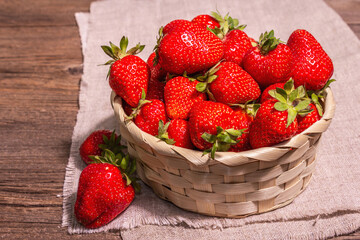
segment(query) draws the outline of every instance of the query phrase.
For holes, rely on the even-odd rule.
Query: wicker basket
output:
[[[125,123],[125,114],[121,106],[121,98],[112,93],[111,100],[114,111],[120,125],[121,136],[127,140],[129,153],[138,160],[138,176],[161,198],[169,201],[179,207],[190,211],[213,216],[238,218],[273,210],[291,203],[295,197],[301,193],[308,185],[316,164],[316,149],[322,134],[328,127],[334,114],[335,106],[332,92],[329,87],[326,91],[326,100],[324,104],[324,113],[323,118],[302,133],[283,143],[270,147],[266,147],[237,153],[227,152],[216,153],[215,160],[209,159],[208,155],[203,156],[201,151],[185,149],[170,145],[142,131],[131,121]]]

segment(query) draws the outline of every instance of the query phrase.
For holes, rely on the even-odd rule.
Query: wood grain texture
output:
[[[88,12],[91,0],[59,0],[55,1],[47,0],[28,1],[22,0],[2,0],[0,6],[0,163],[0,239],[121,239],[119,231],[99,234],[81,235],[68,235],[65,228],[61,228],[62,208],[62,198],[58,197],[62,192],[65,170],[69,154],[72,133],[78,109],[78,95],[82,58],[80,46],[80,38],[74,16],[75,12]],[[360,0],[325,0],[338,13],[360,39]],[[360,239],[360,230],[347,236],[338,237],[335,239]]]

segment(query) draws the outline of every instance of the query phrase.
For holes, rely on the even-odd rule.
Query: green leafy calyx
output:
[[[141,97],[139,101],[138,106],[134,108],[131,109],[133,110],[129,117],[128,115],[126,118],[126,121],[132,120],[133,119],[139,114],[141,109],[145,104],[150,103],[152,102],[150,100],[146,100],[146,94],[144,89],[142,89],[142,92]]]
[[[174,139],[170,139],[168,134],[167,130],[171,122],[170,121],[165,124],[164,123],[161,119],[159,122],[158,133],[158,135],[156,137],[163,141],[164,141],[168,144],[172,145],[176,142],[175,141]]]
[[[218,11],[214,12],[211,12],[211,16],[215,18],[219,23],[220,27],[216,27],[213,29],[207,28],[208,30],[212,32],[216,35],[221,39],[223,39],[226,35],[229,32],[233,30],[241,30],[245,29],[246,25],[239,25],[239,23],[238,19],[232,18],[228,13],[223,17]]]
[[[269,90],[269,94],[278,101],[274,104],[274,108],[278,111],[287,111],[288,113],[287,122],[286,127],[288,127],[295,119],[298,114],[303,116],[312,111],[308,107],[311,101],[311,100],[307,95],[304,87],[300,86],[295,89],[294,87],[294,83],[293,79],[291,79],[284,84],[284,89],[280,88],[276,88],[275,90]]]
[[[216,80],[218,76],[214,74],[222,67],[220,65],[221,61],[216,64],[203,75],[197,76],[196,78],[199,82],[196,86],[196,90],[200,92],[206,92],[211,100],[214,101],[216,101],[212,93],[210,92],[209,87],[212,82]]]
[[[93,163],[108,163],[113,165],[119,168],[123,177],[126,181],[126,184],[129,185],[131,184],[134,188],[136,192],[140,192],[140,186],[137,182],[138,179],[135,177],[136,171],[136,160],[131,158],[129,154],[125,154],[122,150],[126,148],[126,146],[120,144],[121,136],[116,137],[115,132],[113,132],[110,138],[104,135],[103,136],[104,144],[100,144],[99,146],[102,150],[101,156],[89,156],[93,161]]]
[[[156,66],[158,64],[159,60],[159,47],[162,40],[164,36],[163,31],[163,26],[161,26],[158,31],[157,42],[157,43],[154,48],[153,50],[155,53],[156,54],[154,59],[153,61],[153,65]]]
[[[233,129],[228,129],[224,130],[222,127],[218,126],[216,128],[218,133],[214,134],[215,135],[205,132],[201,136],[205,141],[213,144],[211,148],[204,151],[204,155],[210,153],[210,156],[213,160],[215,156],[215,152],[220,151],[220,152],[224,152],[228,151],[231,146],[235,145],[239,142],[238,138],[244,133],[244,129],[239,130]]]
[[[230,106],[235,107],[239,107],[243,109],[247,114],[253,117],[255,117],[256,114],[258,109],[260,108],[261,104],[257,103],[254,101],[249,101],[244,104],[230,104]]]
[[[280,39],[275,37],[274,35],[274,31],[272,29],[270,32],[266,32],[261,34],[259,38],[259,44],[258,44],[261,54],[264,55],[268,54],[271,51],[275,49],[281,43],[283,43]]]
[[[327,81],[323,88],[317,91],[308,90],[307,93],[308,96],[310,97],[312,102],[313,102],[317,109],[320,116],[323,116],[323,108],[320,102],[322,100],[325,98],[325,90],[329,87],[332,82],[336,81],[335,79],[331,79]]]
[[[105,53],[106,54],[112,59],[108,61],[103,65],[109,65],[111,66],[115,61],[119,60],[128,55],[135,55],[141,52],[145,47],[146,46],[139,43],[134,47],[130,49],[127,52],[128,42],[128,38],[124,36],[123,36],[121,40],[120,41],[119,46],[117,46],[111,42],[109,42],[109,46],[106,45],[102,45],[101,47]],[[108,77],[109,77],[110,71],[110,69],[107,76]]]

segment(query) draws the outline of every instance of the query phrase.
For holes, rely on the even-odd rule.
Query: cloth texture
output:
[[[120,229],[123,239],[153,239],[157,238],[168,239],[253,239],[321,239],[352,232],[360,228],[360,159],[359,155],[360,137],[359,123],[360,115],[360,74],[358,70],[360,59],[360,41],[343,20],[328,6],[322,1],[306,0],[302,1],[280,0],[269,1],[201,0],[164,1],[158,0],[106,0],[91,3],[90,13],[77,13],[75,16],[79,26],[84,57],[84,71],[80,86],[78,115],[73,134],[69,160],[66,170],[63,193],[63,226],[68,228],[69,233],[89,233]],[[175,19],[191,19],[196,15],[208,13],[217,9],[222,15],[228,12],[242,24],[248,24],[244,31],[251,37],[258,39],[260,33],[274,29],[276,36],[285,42],[294,30],[302,28],[308,30],[319,41],[334,63],[334,77],[337,81],[331,85],[337,105],[335,116],[328,130],[324,133],[317,154],[317,166],[308,188],[289,205],[273,211],[240,219],[219,218],[206,216],[185,211],[168,202],[160,199],[145,185],[128,209],[107,225],[98,229],[88,230],[81,226],[75,219],[73,212],[80,173],[85,166],[79,155],[79,146],[92,131],[99,129],[115,129],[117,124],[110,102],[111,90],[106,79],[108,66],[98,66],[109,60],[100,47],[111,42],[117,44],[122,36],[128,36],[130,48],[139,42],[147,47],[138,55],[146,61],[155,46],[159,27]]]

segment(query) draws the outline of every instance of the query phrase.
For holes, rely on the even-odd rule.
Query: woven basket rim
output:
[[[119,122],[122,126],[126,128],[137,143],[145,144],[151,147],[154,151],[161,152],[161,154],[171,156],[178,155],[179,158],[183,158],[195,165],[198,166],[220,163],[231,166],[241,165],[254,159],[262,161],[272,161],[278,159],[291,149],[302,147],[313,134],[325,132],[329,125],[335,113],[335,102],[331,88],[329,87],[325,90],[324,113],[322,118],[307,129],[301,133],[288,140],[270,147],[265,147],[239,152],[216,152],[215,159],[211,159],[208,155],[203,155],[202,151],[187,149],[167,144],[159,139],[143,131],[135,125],[134,121],[125,121],[126,115],[122,107],[121,97],[117,97],[116,93],[112,90],[110,98],[112,107]]]

